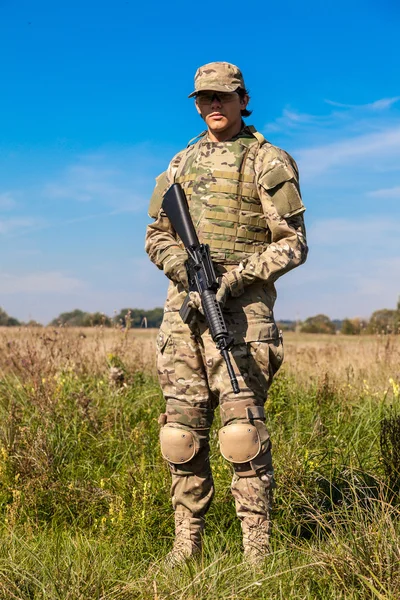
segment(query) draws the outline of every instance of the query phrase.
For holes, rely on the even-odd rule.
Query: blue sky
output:
[[[24,320],[32,318],[46,323],[61,312],[78,308],[110,314],[124,307],[152,308],[163,304],[167,287],[165,277],[149,262],[143,248],[148,202],[156,175],[165,169],[171,157],[203,128],[189,95],[197,66],[215,60],[226,60],[240,66],[250,89],[253,115],[247,122],[255,125],[271,142],[288,150],[299,163],[310,250],[307,264],[278,281],[277,318],[303,318],[322,312],[333,318],[368,316],[378,308],[395,307],[400,290],[400,111],[399,44],[400,6],[393,1],[299,2],[288,0],[284,3],[221,1],[216,5],[152,2],[71,0],[67,2],[0,0],[0,305],[10,314]]]

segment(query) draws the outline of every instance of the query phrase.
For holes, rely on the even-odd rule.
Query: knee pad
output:
[[[239,464],[247,462],[255,458],[260,453],[261,447],[260,437],[257,428],[249,422],[241,422],[235,422],[220,429],[219,434],[219,439],[221,452],[224,458],[230,462]]]
[[[264,416],[264,409],[261,407],[246,407],[246,417],[239,418],[235,415],[236,419],[224,427],[220,429],[219,434],[220,450],[224,458],[233,464],[236,474],[240,476],[248,476],[261,475],[272,470],[271,444],[269,434],[263,420]]]
[[[192,460],[196,455],[200,448],[200,440],[196,431],[186,426],[175,423],[167,423],[160,429],[160,440],[161,452],[164,459],[173,464],[177,465],[184,464]]]

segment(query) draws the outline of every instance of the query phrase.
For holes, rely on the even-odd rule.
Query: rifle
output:
[[[208,245],[200,243],[191,218],[186,197],[180,184],[173,184],[168,190],[164,196],[162,207],[176,232],[182,241],[188,256],[185,264],[187,272],[189,285],[189,291],[197,291],[200,296],[204,313],[212,338],[225,361],[233,390],[236,395],[240,392],[238,382],[231,363],[229,351],[233,344],[233,339],[228,332],[220,305],[216,299],[216,295],[219,285],[211,259]],[[188,294],[179,312],[184,323],[189,324],[194,316],[195,309],[188,307],[190,298]]]

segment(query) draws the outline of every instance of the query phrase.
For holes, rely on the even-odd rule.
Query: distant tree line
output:
[[[34,326],[41,327],[44,326],[36,321],[32,320],[28,322],[22,322],[15,318],[8,315],[4,309],[0,306],[0,327],[9,326]]]
[[[342,320],[331,320],[328,316],[321,314],[310,317],[303,321],[285,320],[278,321],[278,327],[284,331],[295,331],[303,333],[322,333],[331,334],[340,333],[346,335],[379,334],[400,334],[400,297],[396,309],[381,309],[374,312],[369,320],[358,318],[346,318]],[[78,309],[62,313],[48,324],[54,326],[89,327],[99,326],[108,327],[138,328],[142,327],[157,328],[161,325],[164,310],[160,307],[149,310],[129,308],[124,308],[117,314],[111,317],[99,312],[90,313]],[[0,326],[43,326],[39,323],[32,320],[26,323],[20,321],[10,316],[0,307]]]
[[[100,312],[89,313],[78,309],[68,312],[63,312],[49,323],[50,326],[91,327],[98,326],[109,327],[118,326],[132,328],[138,328],[142,327],[157,328],[161,325],[163,314],[163,308],[155,308],[150,310],[124,308],[112,318]],[[43,325],[35,321],[24,322],[9,316],[0,306],[0,326],[35,326],[42,327]]]
[[[156,308],[149,310],[128,308],[124,308],[112,318],[100,312],[90,313],[76,309],[70,312],[61,313],[59,316],[51,321],[50,325],[57,326],[91,327],[96,326],[112,327],[117,325],[126,328],[138,328],[143,327],[156,328],[161,325],[163,314],[163,308]]]
[[[20,325],[20,322],[16,319],[12,317],[10,317],[0,306],[0,326],[16,326]]]
[[[381,309],[374,312],[371,316],[369,320],[360,318],[346,318],[342,320],[331,320],[328,316],[321,314],[307,318],[304,322],[288,321],[278,322],[278,326],[283,330],[287,330],[298,331],[302,333],[325,333],[329,334],[340,333],[344,335],[383,334],[400,334],[400,297],[396,309]]]

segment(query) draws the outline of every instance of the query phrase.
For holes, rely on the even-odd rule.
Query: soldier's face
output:
[[[210,134],[211,138],[215,137],[217,141],[223,141],[223,139],[228,139],[240,131],[242,118],[241,114],[241,110],[245,109],[249,100],[246,95],[242,101],[236,92],[229,93],[206,91],[198,94],[196,98],[196,109],[206,123]]]

